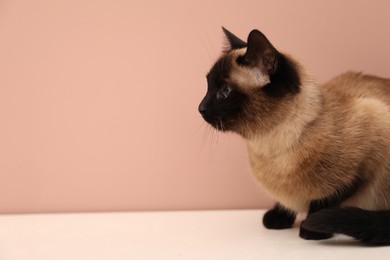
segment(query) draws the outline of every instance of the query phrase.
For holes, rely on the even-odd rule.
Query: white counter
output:
[[[183,259],[187,260],[230,259],[238,260],[253,259],[285,259],[289,260],[298,259],[350,259],[359,260],[388,259],[390,255],[390,247],[366,247],[346,237],[340,236],[327,241],[306,241],[298,238],[298,228],[287,230],[277,231],[264,229],[261,222],[264,211],[256,210],[238,210],[236,211],[203,211],[169,212],[100,213],[64,214],[8,215],[0,215],[0,260],[66,260],[97,260],[104,259],[111,260],[134,259],[138,260],[147,259]]]

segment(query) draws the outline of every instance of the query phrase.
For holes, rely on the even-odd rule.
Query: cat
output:
[[[323,85],[317,84],[312,75],[299,61],[290,55],[277,50],[262,32],[255,30],[250,32],[246,42],[242,40],[226,29],[222,28],[229,45],[207,74],[207,92],[198,108],[202,118],[213,127],[223,132],[229,131],[239,134],[246,140],[250,164],[254,177],[260,184],[278,203],[263,215],[263,225],[269,229],[280,229],[291,228],[295,221],[297,213],[307,213],[307,217],[301,224],[299,234],[303,239],[314,240],[327,239],[338,233],[350,236],[368,245],[390,245],[390,79],[350,72],[338,76]]]

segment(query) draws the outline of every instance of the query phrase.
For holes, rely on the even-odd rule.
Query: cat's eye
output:
[[[224,99],[226,99],[229,95],[231,93],[232,89],[230,86],[226,85],[224,85],[220,90],[218,93],[218,97]]]

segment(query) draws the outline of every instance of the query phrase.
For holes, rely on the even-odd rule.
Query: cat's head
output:
[[[199,107],[199,111],[204,119],[215,128],[222,131],[232,131],[240,134],[245,137],[249,137],[256,132],[268,131],[274,127],[286,117],[296,95],[300,93],[301,80],[298,65],[289,57],[277,51],[263,33],[257,30],[251,31],[246,43],[224,28],[224,32],[229,43],[229,47],[216,62],[207,75],[207,92]]]

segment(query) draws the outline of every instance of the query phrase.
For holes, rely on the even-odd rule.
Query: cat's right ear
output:
[[[247,46],[247,43],[244,41],[240,39],[232,33],[225,28],[223,26],[222,29],[228,41],[230,46],[230,50],[234,49],[238,49],[243,48]]]

